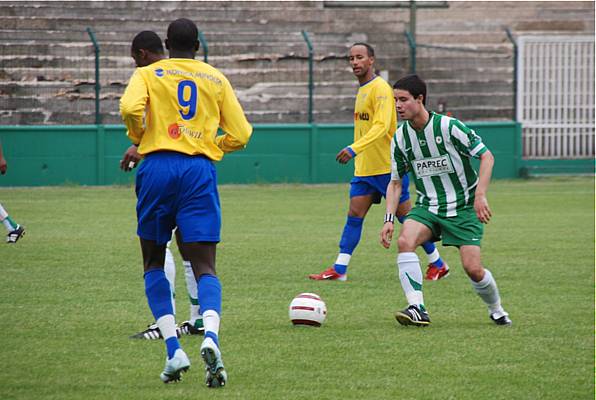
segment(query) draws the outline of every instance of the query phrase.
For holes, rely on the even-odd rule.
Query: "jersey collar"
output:
[[[368,84],[374,80],[379,76],[377,75],[374,76],[368,81],[362,84],[360,84],[360,87],[363,87]]]

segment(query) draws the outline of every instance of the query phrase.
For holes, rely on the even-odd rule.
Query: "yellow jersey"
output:
[[[214,161],[220,161],[225,153],[244,148],[252,133],[252,127],[247,120],[229,81],[222,73],[210,65],[194,59],[171,58],[158,61],[148,66],[136,69],[120,101],[120,112],[128,131],[127,135],[133,143],[138,145],[138,152],[143,155],[157,151],[174,151],[191,155],[203,155]],[[216,136],[220,126],[225,135]]]
[[[397,126],[397,118],[392,87],[384,80],[378,76],[360,86],[356,98],[354,113],[354,143],[349,146],[356,155],[355,160],[355,176],[370,176],[391,173],[390,146],[391,140]]]

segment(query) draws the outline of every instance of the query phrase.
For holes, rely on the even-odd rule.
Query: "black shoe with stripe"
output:
[[[155,323],[148,325],[147,329],[131,336],[129,337],[132,339],[137,339],[154,340],[163,339],[163,337],[159,329]]]
[[[395,315],[396,320],[402,325],[427,326],[430,324],[430,319],[428,314],[423,307],[419,307],[415,305],[409,305],[406,309],[402,311],[398,311]]]
[[[20,238],[24,236],[25,232],[25,230],[23,226],[19,225],[18,224],[16,229],[8,233],[6,240],[7,244],[13,244],[17,242]]]
[[[512,321],[511,320],[508,316],[509,315],[505,314],[498,318],[493,317],[493,315],[490,315],[490,319],[497,325],[502,326],[510,326],[512,325]]]

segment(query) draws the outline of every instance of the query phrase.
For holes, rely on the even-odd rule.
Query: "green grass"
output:
[[[484,306],[472,290],[453,248],[439,248],[453,270],[446,280],[425,284],[425,298],[433,323],[426,329],[398,326],[392,315],[406,303],[396,275],[396,249],[384,250],[377,242],[385,207],[374,207],[366,220],[362,240],[351,262],[349,282],[310,282],[305,275],[322,270],[334,261],[347,207],[348,185],[302,186],[222,186],[223,240],[218,249],[218,266],[224,297],[221,342],[230,384],[220,392],[204,388],[198,337],[185,337],[181,340],[194,365],[179,384],[164,386],[158,378],[165,356],[161,342],[128,340],[128,336],[152,321],[144,294],[139,246],[136,231],[134,189],[127,187],[2,188],[0,200],[15,220],[27,226],[27,235],[16,246],[0,245],[0,363],[0,399],[17,399],[323,399],[594,399],[594,178],[563,178],[522,181],[494,181],[488,195],[494,216],[485,232],[483,259],[498,281],[504,305],[515,323],[511,329],[495,327],[489,320]],[[291,326],[286,311],[293,296],[304,291],[319,293],[327,303],[329,317],[322,329]],[[183,274],[177,276],[179,320],[188,318]]]

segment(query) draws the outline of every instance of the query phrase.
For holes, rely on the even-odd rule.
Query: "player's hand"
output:
[[[120,167],[123,171],[128,172],[135,168],[142,157],[138,152],[137,147],[138,146],[132,145],[125,152],[122,160],[120,160]]]
[[[492,216],[492,213],[489,206],[485,195],[476,194],[474,204],[474,208],[478,218],[482,223],[487,224]]]
[[[387,249],[389,248],[391,243],[394,230],[394,224],[390,222],[385,222],[387,223],[384,223],[383,227],[380,233],[380,241],[383,246]]]
[[[3,176],[6,172],[7,168],[7,163],[4,157],[0,158],[0,172]]]
[[[336,161],[337,161],[342,164],[345,164],[349,162],[353,157],[348,148],[347,147],[343,149],[336,155]]]

